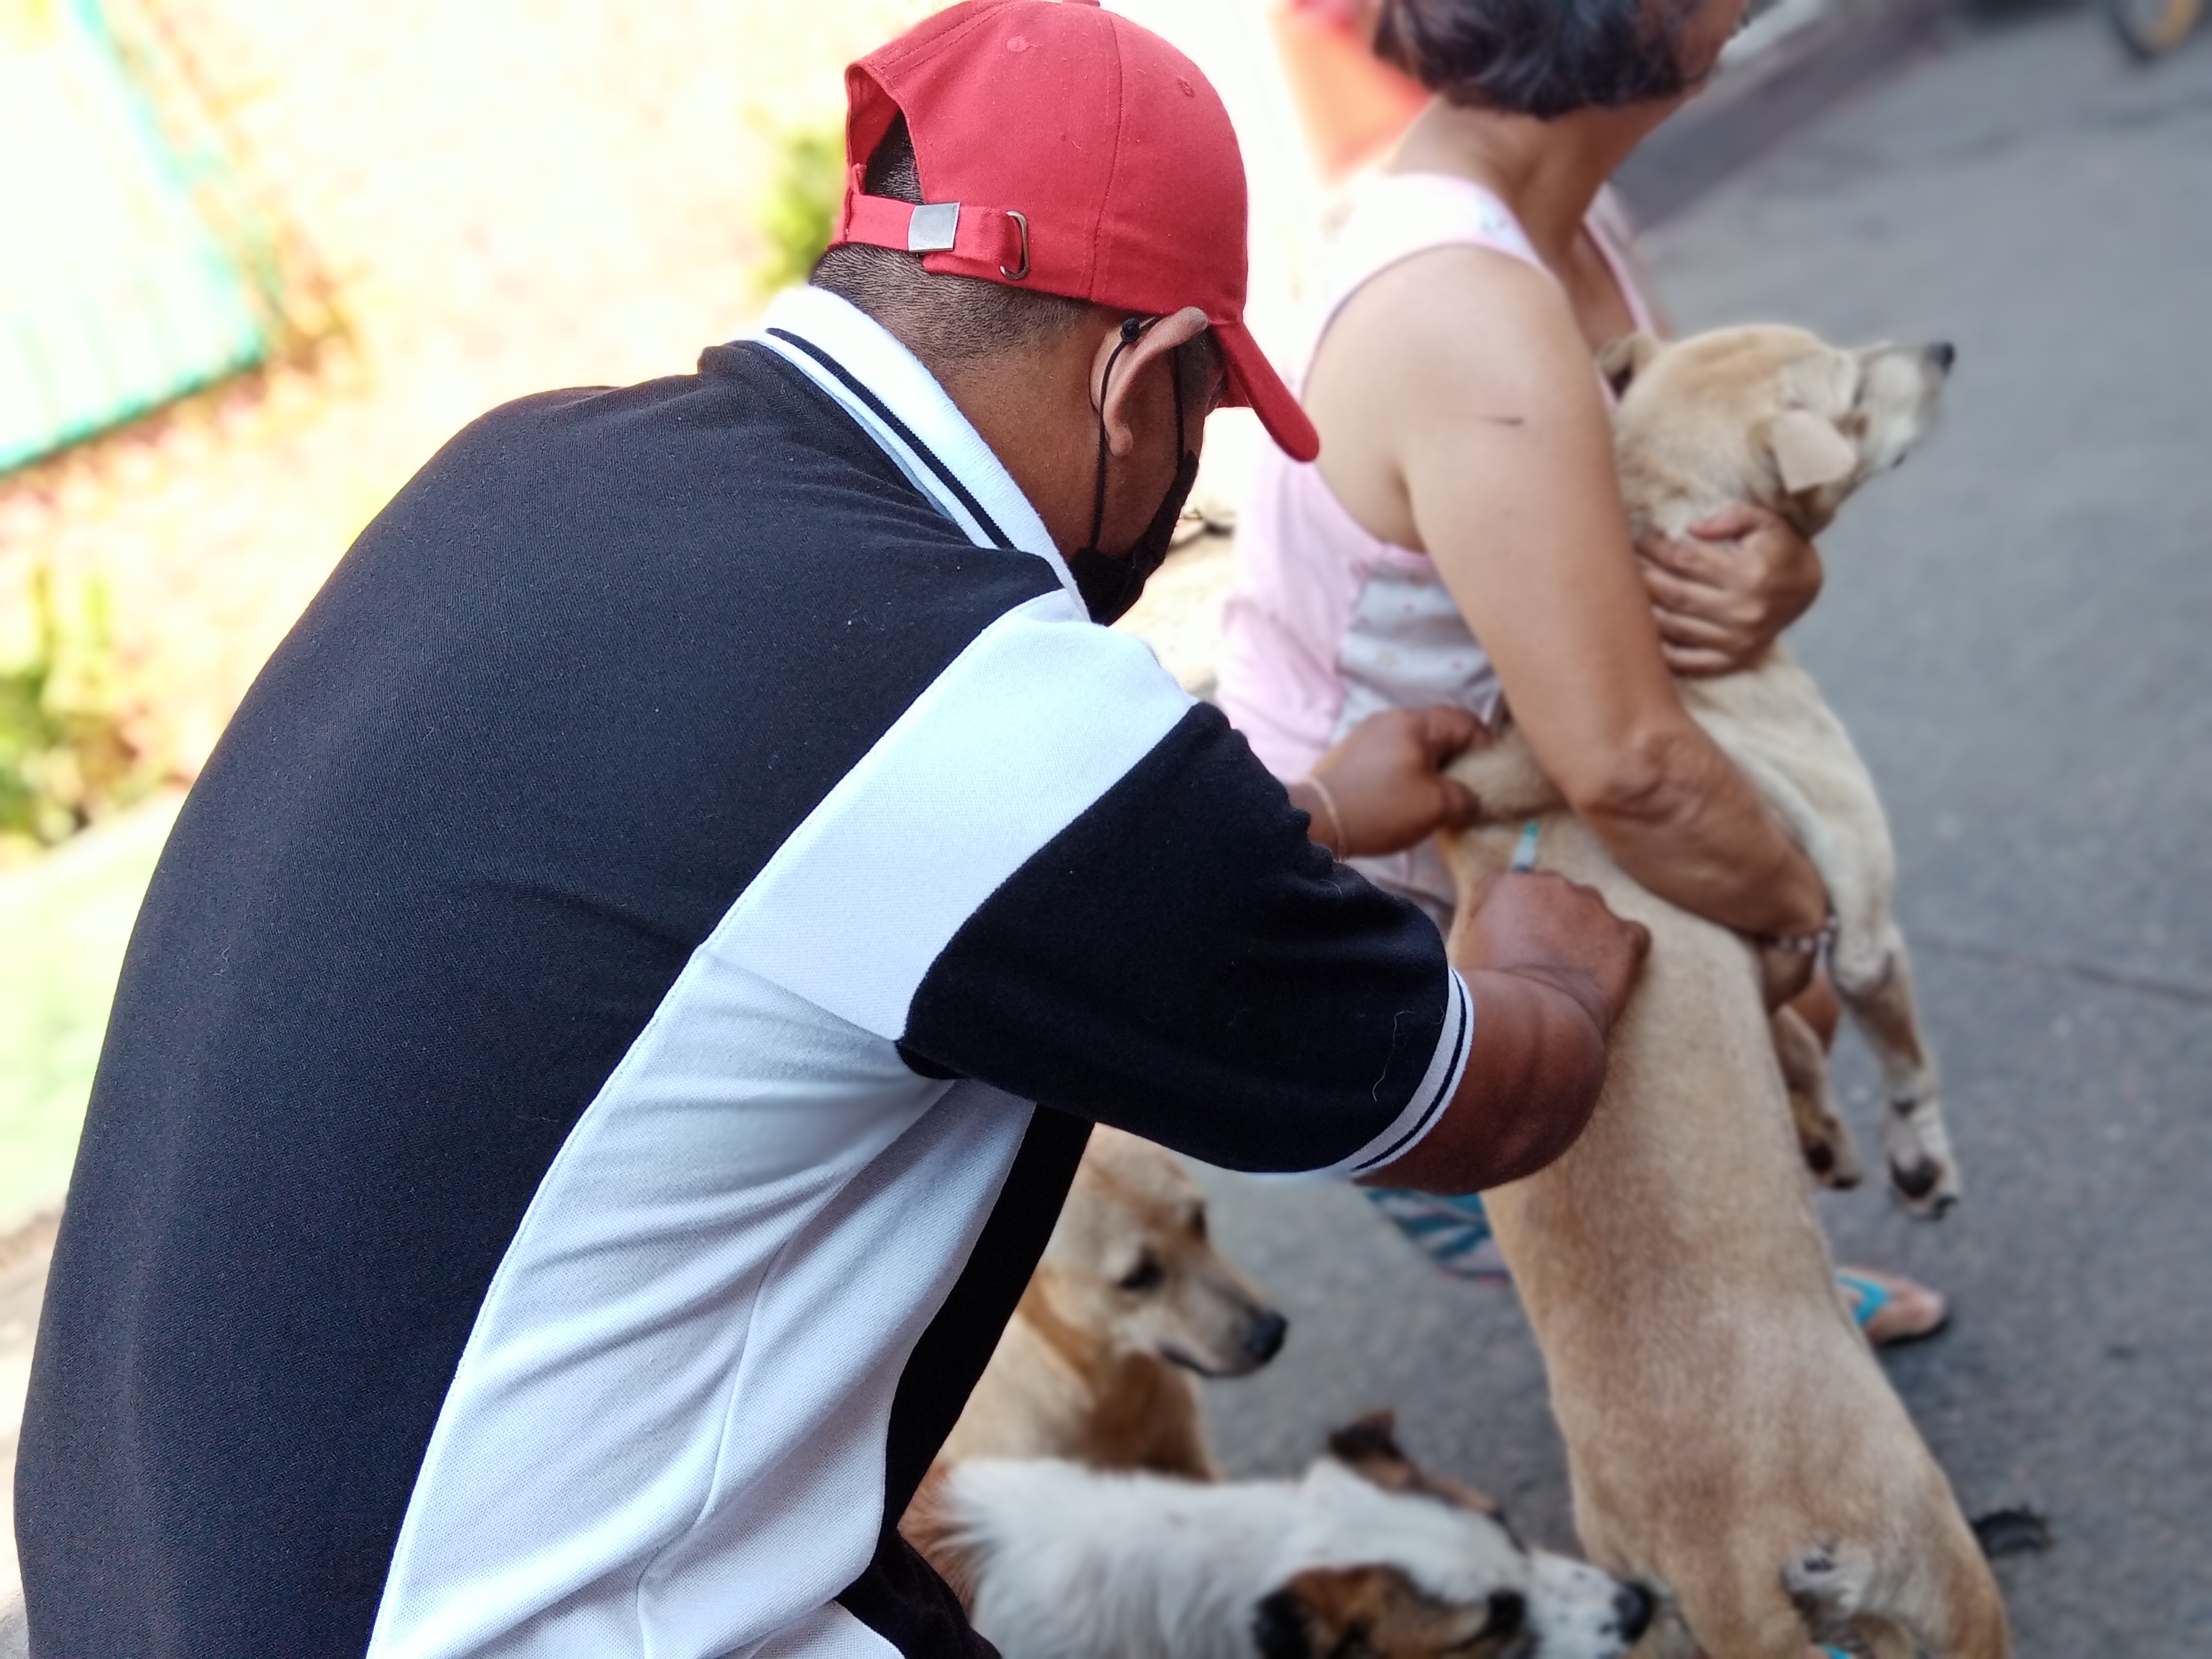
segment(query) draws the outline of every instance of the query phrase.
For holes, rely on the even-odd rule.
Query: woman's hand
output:
[[[1694,678],[1739,672],[1756,662],[1784,630],[1808,611],[1820,592],[1824,572],[1817,549],[1780,517],[1764,508],[1740,504],[1692,526],[1686,540],[1651,535],[1638,544],[1639,566],[1658,623],[1665,659],[1673,672]]]
[[[1416,845],[1441,829],[1466,827],[1475,820],[1478,803],[1465,786],[1442,775],[1440,768],[1462,751],[1491,741],[1492,732],[1475,715],[1455,707],[1388,710],[1363,720],[1317,763],[1307,781],[1289,786],[1291,800],[1311,817],[1310,834],[1340,859],[1392,853]]]

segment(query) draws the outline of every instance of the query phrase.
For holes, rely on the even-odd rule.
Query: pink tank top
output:
[[[1386,708],[1452,704],[1492,720],[1502,695],[1492,667],[1425,554],[1373,538],[1351,518],[1313,465],[1295,463],[1266,446],[1237,532],[1232,586],[1224,605],[1218,702],[1265,764],[1284,780],[1301,779],[1341,735],[1366,717]],[[1470,181],[1445,174],[1379,174],[1366,181],[1332,246],[1314,349],[1342,304],[1381,270],[1431,247],[1485,246],[1546,270],[1518,221],[1498,197]],[[1630,273],[1611,204],[1601,198],[1588,224],[1639,328],[1652,328],[1651,315]]]

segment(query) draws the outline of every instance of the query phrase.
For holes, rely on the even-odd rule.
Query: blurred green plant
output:
[[[145,798],[161,779],[128,734],[118,696],[108,597],[105,585],[95,579],[83,586],[75,617],[64,617],[51,569],[40,564],[29,575],[28,655],[0,669],[0,863],[12,862],[40,848],[56,845],[107,813]]]
[[[759,227],[769,252],[757,272],[761,290],[767,292],[805,282],[830,239],[844,190],[844,140],[842,127],[806,129],[786,132],[776,140],[779,153],[775,179],[760,214]]]

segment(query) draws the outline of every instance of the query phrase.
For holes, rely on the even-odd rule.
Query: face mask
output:
[[[1123,556],[1105,555],[1097,546],[1103,519],[1108,441],[1103,410],[1106,388],[1121,353],[1139,337],[1146,325],[1133,318],[1123,323],[1121,338],[1102,378],[1097,483],[1092,523],[1085,545],[1068,556],[1067,562],[1091,618],[1101,624],[1115,622],[1136,603],[1150,577],[1164,562],[1184,505],[1194,485],[1199,465],[1198,454],[1184,447],[1185,427],[1179,364],[1170,356],[1170,365],[1176,422],[1176,447],[1181,458],[1174,477],[1145,532]]]

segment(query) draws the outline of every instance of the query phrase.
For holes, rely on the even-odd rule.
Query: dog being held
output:
[[[959,1593],[975,1627],[1010,1659],[1619,1659],[1644,1631],[1653,1604],[1644,1592],[1583,1564],[1526,1549],[1479,1496],[1422,1474],[1396,1447],[1386,1414],[1343,1430],[1301,1480],[1204,1484],[1151,1475],[1105,1474],[1065,1462],[978,1460],[935,1472],[908,1517],[907,1534]]]
[[[1948,1484],[1843,1305],[1784,1106],[1787,1088],[1753,949],[1743,938],[1657,898],[1631,880],[1542,779],[1523,743],[1510,739],[1454,764],[1493,817],[1540,815],[1539,866],[1595,888],[1618,914],[1646,923],[1654,941],[1636,993],[1613,1034],[1606,1088],[1583,1139],[1548,1169],[1486,1195],[1490,1215],[1542,1349],[1569,1456],[1577,1528],[1595,1562],[1673,1593],[1687,1631],[1660,1632],[1680,1654],[1691,1636],[1712,1659],[1803,1659],[1807,1640],[1852,1640],[1880,1659],[2002,1659],[2009,1640],[1995,1583]],[[1951,359],[1948,348],[1838,350],[1797,330],[1732,330],[1668,346],[1641,337],[1607,349],[1601,365],[1623,392],[1615,434],[1624,492],[1635,525],[1675,532],[1732,501],[1767,505],[1811,534],[1862,481],[1900,460],[1928,428]],[[1880,1055],[1891,1103],[1884,1130],[1894,1179],[1907,1204],[1929,1213],[1957,1191],[1890,900],[1893,872],[1888,835],[1866,770],[1811,679],[1779,649],[1747,672],[1683,684],[1685,702],[1775,805],[1826,879],[1837,914],[1831,973]],[[1515,830],[1498,826],[1448,840],[1466,917],[1480,882],[1509,862]]]
[[[1749,327],[1718,331],[1669,345],[1642,333],[1611,343],[1599,359],[1620,399],[1613,422],[1621,489],[1634,533],[1686,537],[1689,526],[1738,501],[1768,507],[1809,538],[1827,527],[1847,497],[1870,477],[1899,465],[1930,429],[1953,356],[1951,347],[1833,349],[1798,329]],[[1892,1187],[1908,1211],[1924,1218],[1941,1216],[1960,1196],[1960,1178],[1941,1109],[1935,1066],[1916,1011],[1910,958],[1893,912],[1896,859],[1873,779],[1814,681],[1778,642],[1759,663],[1740,673],[1678,680],[1684,705],[1759,788],[1820,872],[1835,914],[1828,967],[1837,991],[1878,1060],[1887,1104],[1881,1131]],[[1859,1179],[1859,1160],[1832,1104],[1820,1042],[1798,1015],[1784,1007],[1773,1017],[1774,1037],[1807,1164],[1825,1184],[1846,1188]],[[1562,804],[1523,744],[1510,737],[1464,771],[1492,816],[1530,816]]]
[[[1060,1218],[1018,1309],[939,1456],[946,1463],[981,1456],[1065,1458],[1103,1469],[1142,1470],[1197,1480],[1213,1479],[1196,1376],[1239,1376],[1261,1367],[1281,1348],[1288,1322],[1209,1241],[1204,1195],[1172,1154],[1135,1136],[1103,1126],[1095,1128]]]

